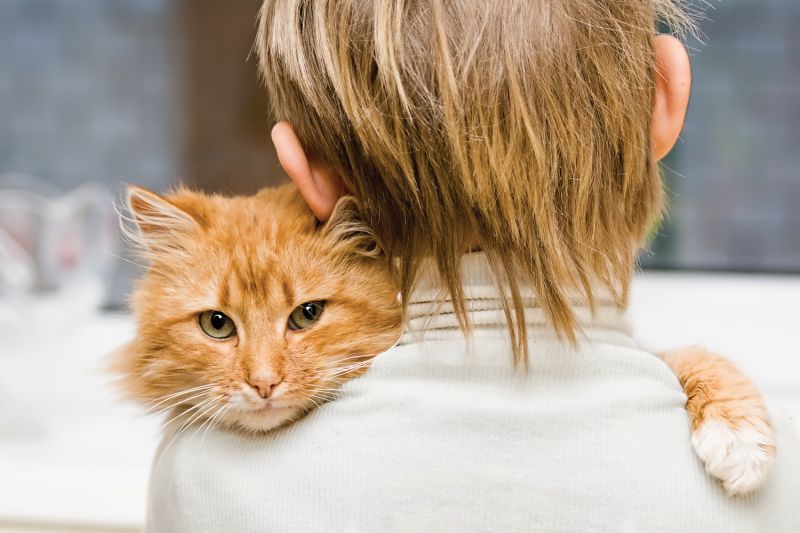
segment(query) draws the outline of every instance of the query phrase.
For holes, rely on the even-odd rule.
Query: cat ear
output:
[[[200,228],[197,220],[190,214],[168,199],[141,187],[131,186],[127,189],[126,200],[129,213],[133,216],[130,220],[136,228],[124,228],[126,234],[148,251],[153,252],[162,251],[175,248],[180,238],[188,232]]]
[[[323,231],[334,240],[334,246],[346,246],[350,252],[358,255],[370,257],[380,257],[384,255],[382,247],[379,240],[372,230],[363,222],[358,204],[353,196],[344,196],[337,203],[330,217],[324,226]]]

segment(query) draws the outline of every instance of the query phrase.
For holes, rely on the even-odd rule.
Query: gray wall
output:
[[[125,181],[162,189],[178,179],[207,188],[245,192],[281,178],[269,146],[265,99],[256,79],[253,59],[247,60],[259,0],[0,0],[0,172],[21,171],[35,174],[67,190],[87,181],[100,181],[116,193]],[[643,262],[648,267],[800,271],[800,140],[800,2],[789,0],[725,0],[714,4],[702,26],[706,45],[692,43],[695,87],[686,129],[677,148],[668,160],[665,175],[671,198],[671,216]],[[127,290],[131,267],[120,261],[112,301],[118,302]]]
[[[0,171],[23,171],[35,174],[66,189],[87,181],[115,182],[124,180],[158,186],[178,175],[177,142],[180,136],[180,122],[174,112],[182,79],[170,3],[156,0],[0,0]]]

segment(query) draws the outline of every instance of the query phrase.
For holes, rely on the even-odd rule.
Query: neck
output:
[[[461,276],[469,322],[475,331],[506,329],[507,322],[503,307],[503,294],[498,288],[484,253],[479,251],[466,254],[462,259]],[[461,334],[452,301],[441,284],[435,269],[430,265],[423,269],[416,289],[409,300],[407,319],[407,335],[417,336],[421,334],[438,336],[444,332],[454,332]],[[594,309],[589,305],[584,296],[574,293],[568,296],[580,329],[579,336],[597,328],[614,330],[630,335],[630,328],[622,310],[611,291],[598,284],[593,287]],[[522,284],[520,290],[525,313],[525,321],[530,337],[556,335],[532,287]],[[510,293],[506,292],[506,299],[510,298]]]

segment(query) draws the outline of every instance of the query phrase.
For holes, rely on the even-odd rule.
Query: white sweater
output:
[[[387,531],[686,532],[800,532],[800,445],[786,418],[776,418],[779,457],[767,485],[755,496],[730,500],[705,472],[691,449],[684,394],[669,369],[654,356],[637,348],[625,317],[605,301],[594,318],[586,309],[575,308],[586,333],[575,351],[555,337],[530,294],[526,298],[531,360],[531,372],[525,377],[513,369],[502,312],[481,254],[472,254],[465,262],[465,279],[472,321],[477,327],[471,346],[458,333],[450,304],[440,301],[436,316],[425,320],[434,292],[430,283],[416,294],[409,329],[398,346],[378,358],[367,374],[348,384],[348,392],[293,425],[260,437],[219,430],[201,436],[187,432],[157,457],[152,470],[148,527],[151,532],[360,532]]]

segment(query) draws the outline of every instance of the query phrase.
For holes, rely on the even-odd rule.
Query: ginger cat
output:
[[[401,308],[382,259],[377,258],[368,231],[356,223],[347,204],[340,205],[334,221],[321,228],[293,187],[264,190],[252,197],[224,198],[180,190],[165,198],[139,188],[129,189],[128,204],[138,231],[133,237],[141,244],[150,268],[136,286],[132,303],[138,322],[137,337],[117,353],[113,364],[128,394],[158,410],[178,409],[172,417],[184,427],[198,421],[256,431],[268,431],[298,417],[334,395],[339,384],[364,372],[371,358],[391,347],[402,333]]]
[[[219,424],[248,431],[267,431],[295,420],[320,403],[333,399],[340,384],[365,372],[373,357],[394,346],[402,331],[401,309],[394,283],[373,234],[359,221],[354,201],[343,198],[329,221],[323,226],[315,219],[292,184],[244,197],[211,196],[181,189],[164,197],[134,186],[128,190],[128,204],[134,229],[130,232],[150,266],[136,287],[133,300],[139,335],[115,354],[113,366],[128,394],[156,411],[171,413],[167,424],[180,424],[179,432],[195,423],[211,427]],[[662,354],[663,361],[674,371],[687,394],[693,446],[709,472],[732,494],[748,493],[762,485],[775,454],[772,429],[762,398],[754,386],[728,361],[697,347]]]

